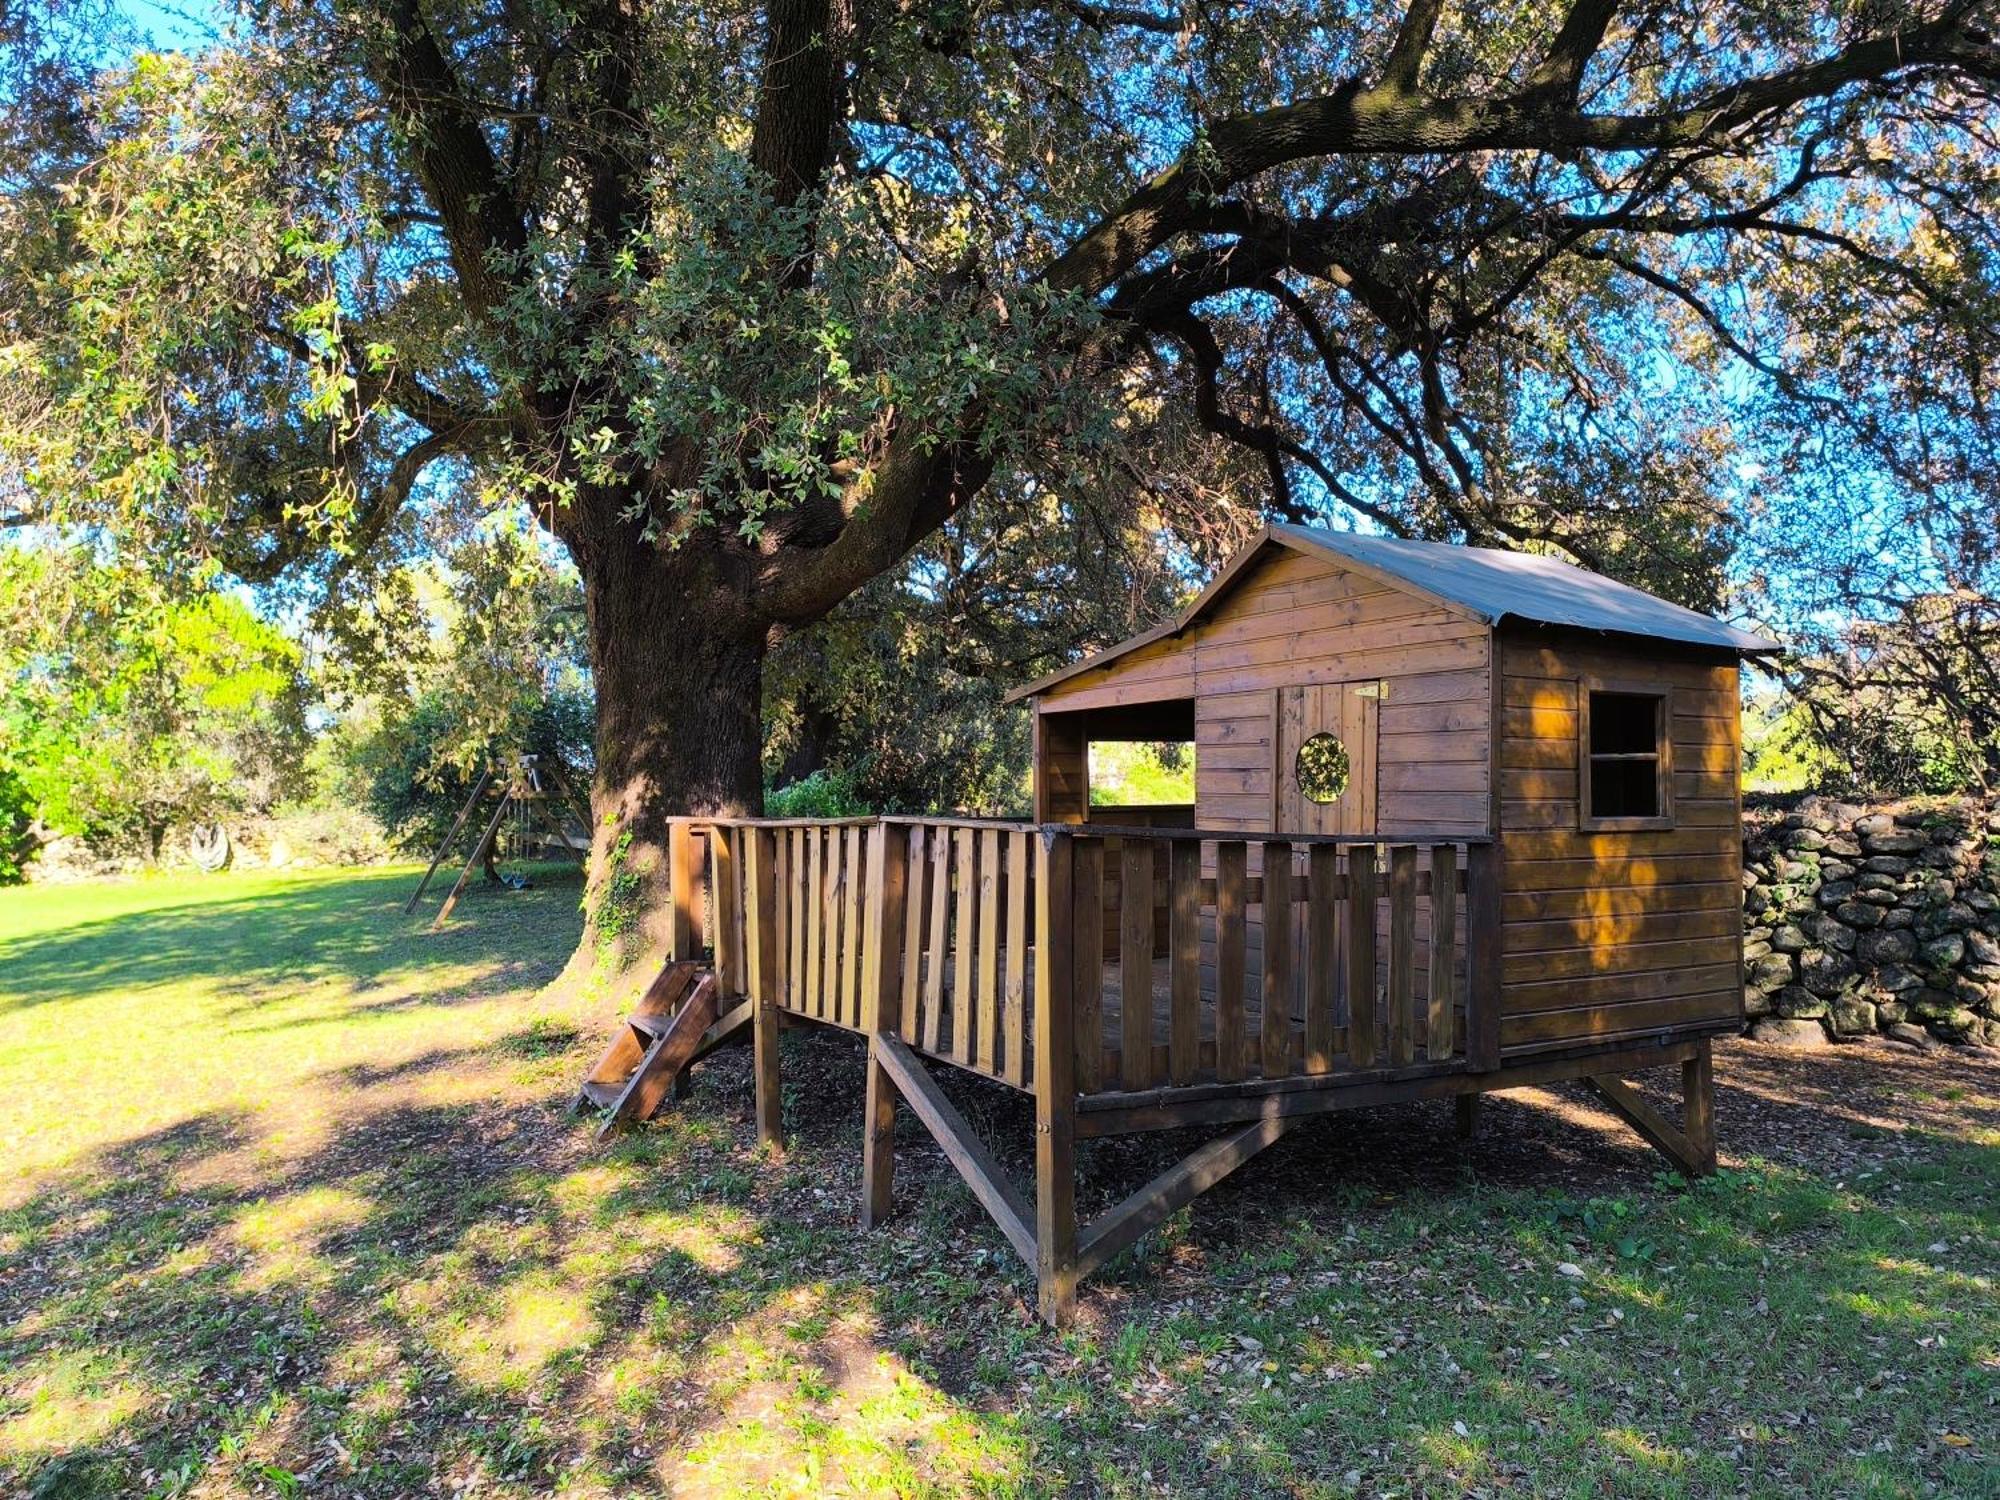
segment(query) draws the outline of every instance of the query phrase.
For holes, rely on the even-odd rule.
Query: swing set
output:
[[[586,804],[578,799],[556,763],[543,768],[536,755],[520,755],[505,782],[490,765],[481,774],[433,856],[422,880],[402,908],[406,916],[415,910],[437,872],[484,800],[497,792],[497,802],[430,927],[434,932],[445,924],[477,869],[483,867],[487,882],[516,890],[528,888],[524,877],[502,875],[496,866],[503,837],[518,855],[538,845],[559,847],[588,867],[591,823]],[[575,821],[579,833],[564,827],[564,813]]]

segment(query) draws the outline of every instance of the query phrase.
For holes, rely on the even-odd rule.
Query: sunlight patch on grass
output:
[[[1447,1473],[1460,1490],[1472,1488],[1490,1478],[1488,1456],[1481,1442],[1468,1434],[1462,1435],[1451,1427],[1427,1429],[1417,1440],[1417,1446],[1430,1465]]]
[[[1627,1427],[1606,1429],[1601,1435],[1602,1440],[1614,1453],[1637,1464],[1665,1473],[1680,1473],[1688,1468],[1688,1456],[1680,1450],[1662,1445],[1655,1439]]]
[[[366,1222],[374,1207],[371,1199],[346,1189],[322,1186],[256,1202],[240,1212],[231,1226],[231,1235],[253,1258],[240,1280],[246,1288],[265,1289],[284,1282],[323,1278],[331,1272],[318,1250],[326,1238]]]
[[[0,1457],[19,1459],[57,1454],[100,1441],[156,1399],[145,1386],[132,1379],[122,1363],[104,1355],[69,1351],[37,1362],[18,1372],[14,1384],[0,1398]]]
[[[627,1239],[633,1248],[676,1251],[712,1276],[727,1275],[742,1263],[738,1245],[756,1232],[743,1215],[724,1210],[699,1214],[687,1214],[663,1211],[633,1215],[621,1222],[621,1237]]]
[[[721,1425],[692,1443],[683,1455],[662,1465],[661,1477],[671,1493],[687,1497],[762,1494],[952,1495],[1020,1483],[1028,1473],[1029,1445],[1002,1422],[967,1412],[910,1370],[893,1353],[838,1341],[807,1354],[773,1350],[758,1366],[759,1377],[737,1389],[726,1404]]]
[[[541,1271],[498,1290],[473,1296],[474,1307],[436,1329],[434,1337],[459,1378],[482,1390],[520,1389],[552,1359],[590,1344],[600,1333],[588,1294]]]
[[[810,1283],[786,1289],[708,1344],[692,1379],[707,1388],[707,1404],[719,1413],[715,1426],[693,1438],[680,1457],[662,1464],[661,1476],[670,1492],[680,1496],[849,1494],[952,1495],[1018,1484],[1028,1472],[1029,1444],[1011,1420],[967,1410],[877,1343],[872,1315],[826,1283]]]
[[[617,1194],[642,1183],[644,1175],[638,1161],[628,1160],[594,1163],[563,1174],[550,1184],[547,1190],[551,1203],[564,1214],[601,1221],[613,1216],[606,1202]]]

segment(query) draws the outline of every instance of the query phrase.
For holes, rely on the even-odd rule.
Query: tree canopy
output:
[[[301,648],[232,593],[211,592],[188,599],[163,598],[145,574],[93,561],[77,552],[0,548],[0,821],[0,872],[9,876],[42,841],[68,834],[140,848],[156,858],[169,828],[252,807],[266,809],[300,787],[307,741],[305,672]]]
[[[1831,618],[1931,619],[1935,596],[1993,597],[1996,166],[1992,0],[1792,0],[1350,5],[989,0],[917,7],[845,0],[641,7],[615,0],[280,0],[246,10],[199,56],[142,56],[97,74],[82,106],[60,87],[13,85],[0,306],[0,505],[11,523],[95,529],[167,570],[337,599],[473,505],[522,505],[568,550],[582,577],[596,690],[599,812],[649,840],[668,811],[756,803],[765,656],[891,574],[921,595],[951,550],[1005,565],[1012,518],[1075,537],[1100,513],[1195,544],[1249,510],[1565,554],[1693,605],[1753,613],[1809,633]],[[9,12],[59,73],[70,0]],[[1219,506],[1159,505],[1190,473]]]

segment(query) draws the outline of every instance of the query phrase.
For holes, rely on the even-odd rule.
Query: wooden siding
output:
[[[1181,639],[1195,671],[1198,822],[1205,828],[1268,831],[1273,819],[1278,688],[1369,681],[1387,683],[1379,714],[1376,754],[1376,823],[1384,832],[1463,835],[1489,832],[1487,731],[1490,715],[1487,626],[1462,613],[1304,555],[1282,555],[1257,567]]]
[[[1187,632],[1145,646],[1110,664],[1052,687],[1038,702],[1048,714],[1179,697],[1195,699],[1198,822],[1203,828],[1268,832],[1274,815],[1276,693],[1279,688],[1371,681],[1389,684],[1380,708],[1377,753],[1377,824],[1388,832],[1450,836],[1490,832],[1488,731],[1491,715],[1488,626],[1467,614],[1304,554],[1282,553],[1256,565]],[[1041,762],[1050,774],[1065,773],[1047,757]]]
[[[1628,652],[1549,632],[1503,632],[1500,637],[1499,739],[1496,748],[1505,893],[1502,899],[1502,1046],[1515,1051],[1736,1023],[1742,1016],[1738,668],[1697,654],[1654,645]],[[1579,831],[1579,691],[1592,677],[1658,685],[1668,693],[1674,796],[1672,828],[1630,832]]]
[[[1466,837],[1491,833],[1489,731],[1491,722],[1490,629],[1481,619],[1318,558],[1284,551],[1254,565],[1186,632],[1146,645],[1107,665],[1053,686],[1040,700],[1038,780],[1054,789],[1069,781],[1064,714],[1177,696],[1194,698],[1197,826],[1214,831],[1304,832],[1283,826],[1277,809],[1279,696],[1287,688],[1382,682],[1374,750],[1374,826],[1388,836]],[[1263,960],[1262,908],[1252,907],[1245,929],[1247,982],[1258,984]],[[1428,897],[1418,905],[1416,936],[1421,954],[1431,932]],[[1068,798],[1058,794],[1038,803],[1043,816],[1067,817]],[[1247,876],[1261,878],[1263,846],[1250,844]],[[1204,929],[1202,963],[1214,966],[1213,931]],[[1204,856],[1203,879],[1215,878],[1212,851]]]

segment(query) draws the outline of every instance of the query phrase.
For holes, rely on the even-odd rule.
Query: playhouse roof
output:
[[[1744,654],[1770,653],[1783,649],[1780,644],[1582,568],[1542,555],[1334,531],[1288,524],[1272,524],[1232,557],[1204,591],[1175,619],[1014,691],[1008,701],[1035,695],[1079,673],[1103,667],[1128,652],[1185,630],[1239,580],[1248,565],[1275,547],[1325,557],[1353,570],[1461,609],[1494,625],[1507,620],[1671,641]]]

